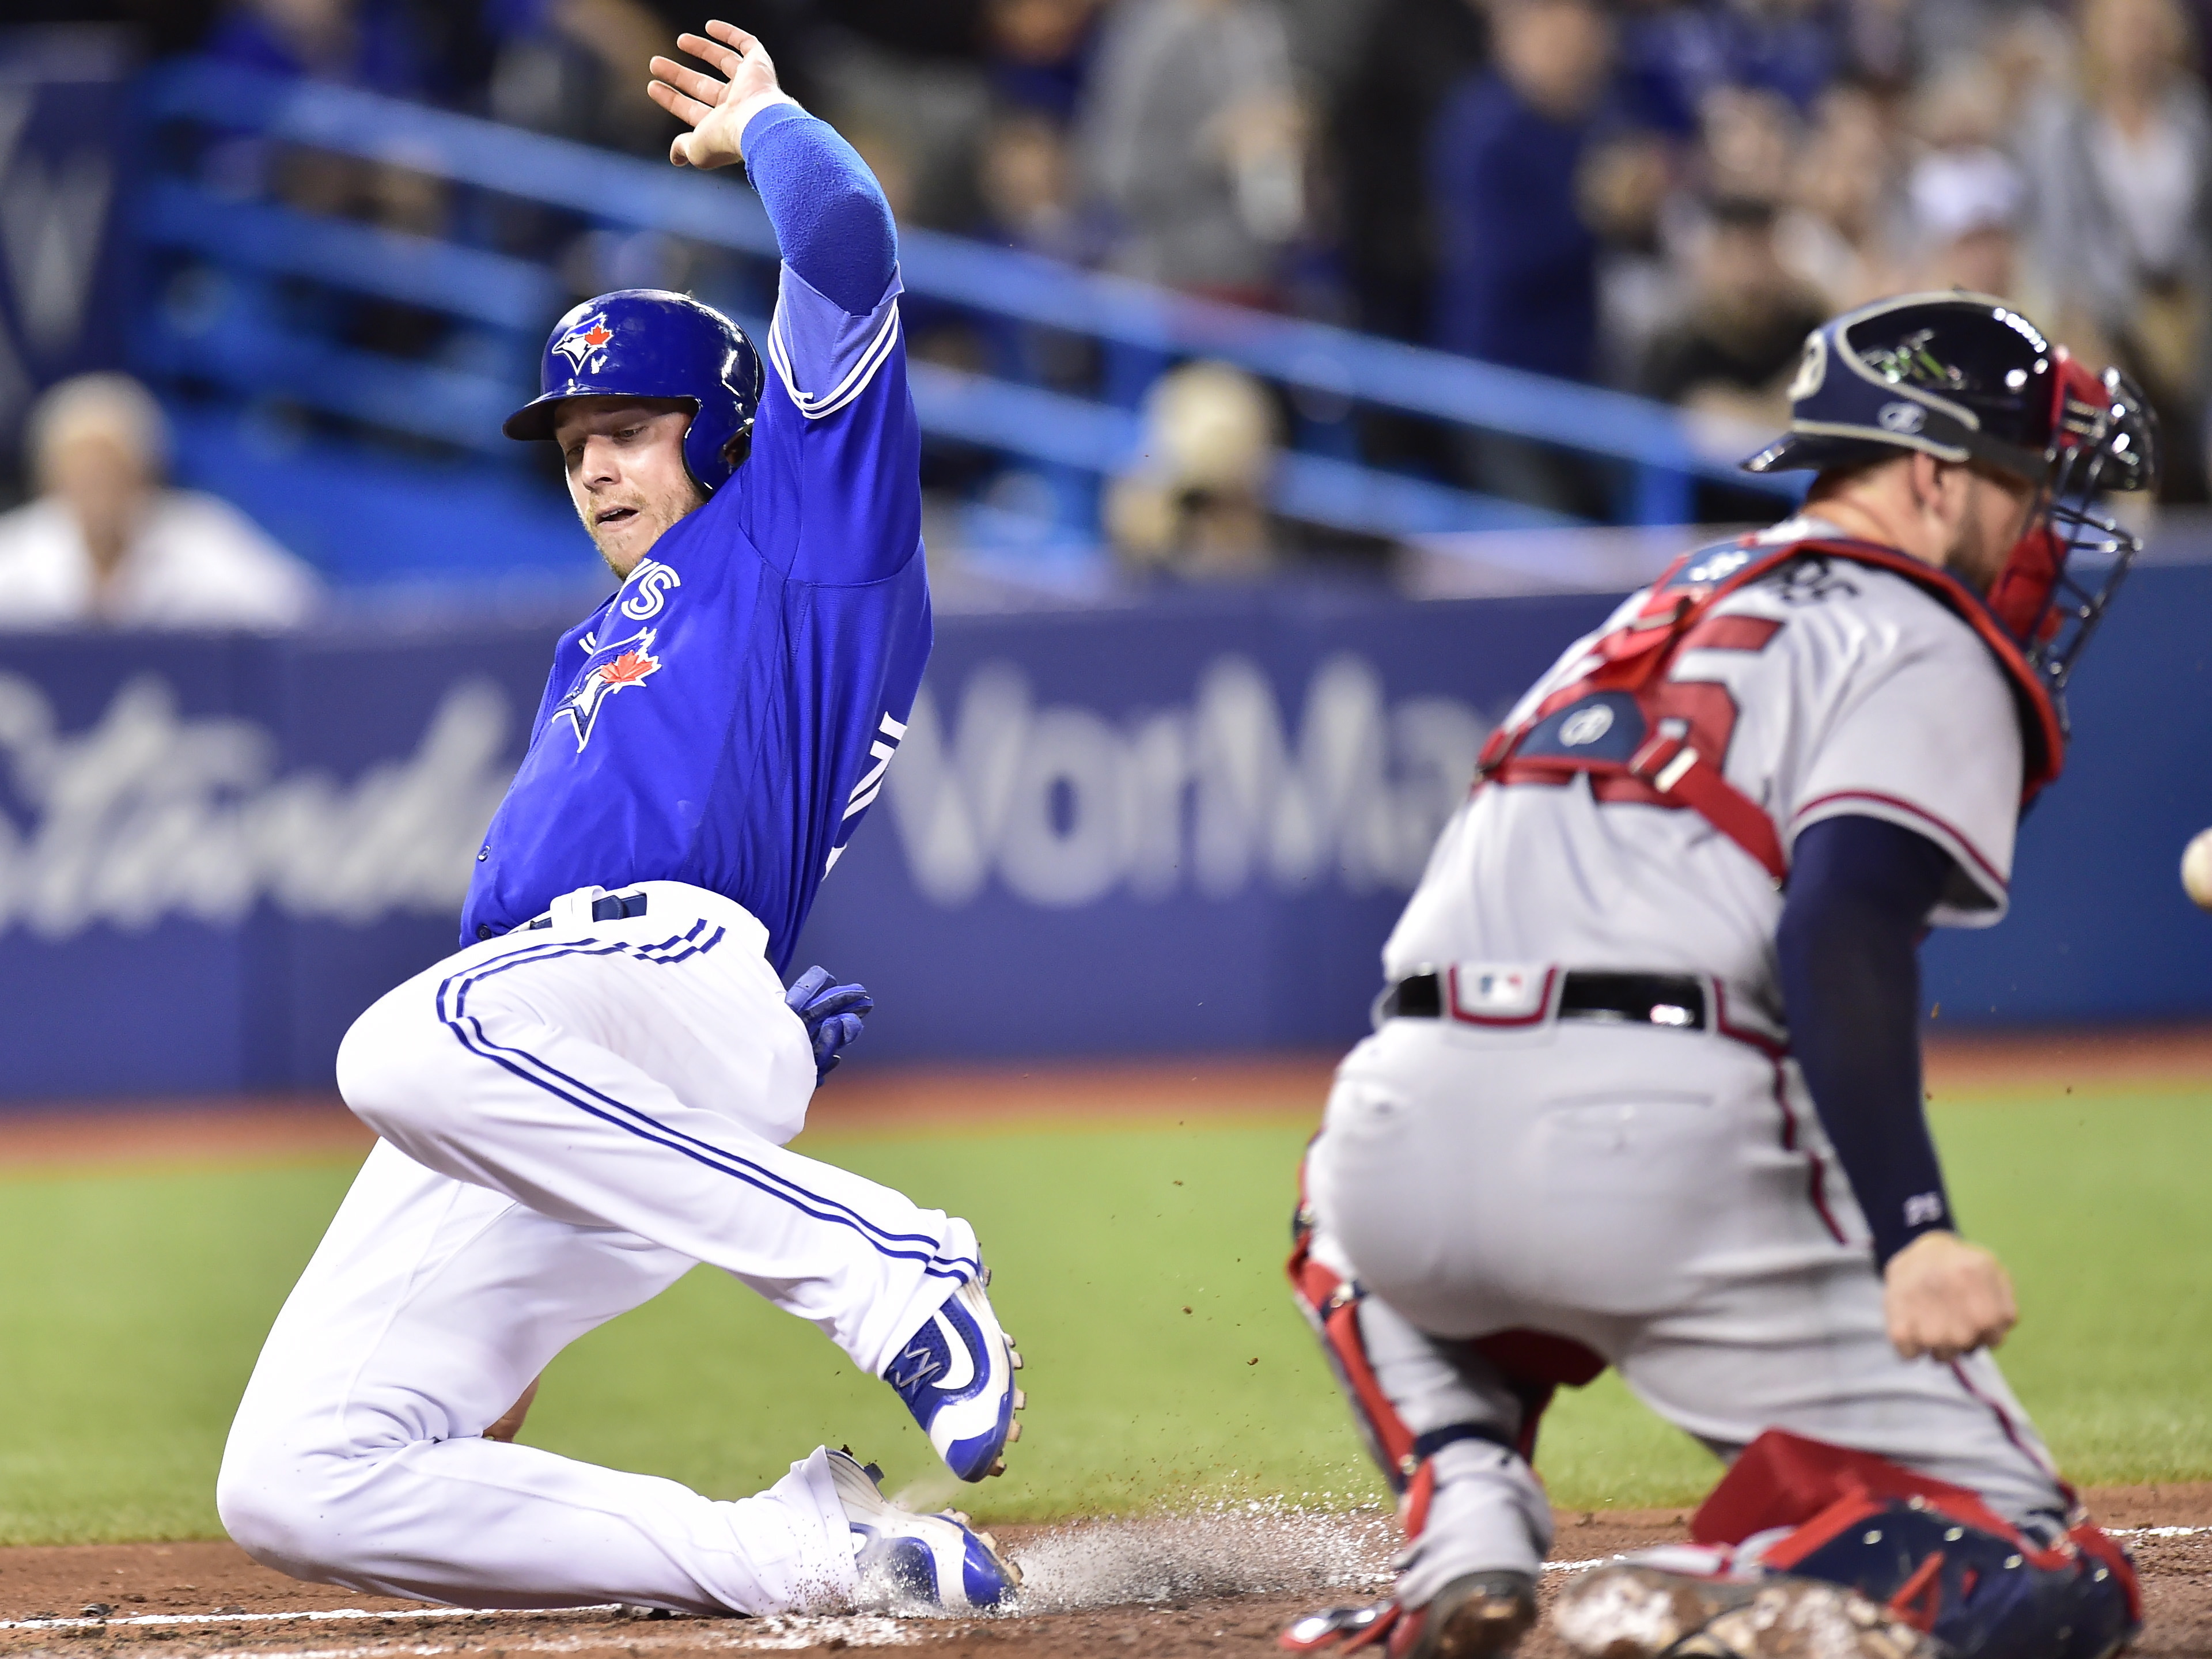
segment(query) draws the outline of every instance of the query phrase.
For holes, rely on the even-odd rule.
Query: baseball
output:
[[[2184,887],[2193,902],[2207,910],[2212,910],[2212,829],[2208,829],[2196,835],[2185,848],[2181,862],[2181,877]]]

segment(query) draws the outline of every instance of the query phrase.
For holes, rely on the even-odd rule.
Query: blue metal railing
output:
[[[1553,443],[1635,468],[1641,519],[1686,518],[1691,480],[1707,477],[1759,489],[1728,458],[1705,452],[1674,410],[1634,398],[1210,301],[932,232],[901,231],[902,276],[912,294],[1167,356],[1220,357],[1291,386]],[[701,176],[473,118],[336,87],[277,79],[206,62],[159,70],[148,86],[148,114],[402,166],[447,180],[563,209],[601,224],[655,230],[763,261],[778,255],[772,228],[753,193]],[[258,203],[226,200],[195,183],[159,179],[146,192],[140,220],[147,241],[250,273],[308,278],[534,337],[566,297],[553,274],[532,261]],[[143,353],[151,364],[479,449],[496,445],[496,421],[484,413],[513,400],[512,379],[464,368],[421,365],[284,334],[244,293],[184,325],[157,319]],[[927,431],[1092,473],[1118,471],[1136,453],[1135,417],[1110,405],[916,362],[912,367],[917,410]],[[1557,524],[1559,515],[1321,457],[1291,453],[1279,470],[1274,505],[1290,515],[1373,534]]]

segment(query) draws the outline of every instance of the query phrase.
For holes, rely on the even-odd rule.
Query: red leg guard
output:
[[[1355,1420],[1391,1488],[1403,1499],[1420,1466],[1413,1436],[1382,1390],[1365,1352],[1358,1318],[1358,1288],[1311,1257],[1313,1218],[1306,1199],[1303,1164],[1299,1174],[1299,1204],[1293,1220],[1293,1249],[1285,1267],[1297,1300],[1354,1409]],[[1477,1339],[1470,1346],[1493,1366],[1517,1397],[1522,1412],[1515,1449],[1532,1465],[1541,1419],[1559,1386],[1583,1387],[1603,1372],[1607,1362],[1581,1342],[1547,1333],[1516,1328]],[[1408,1526],[1407,1537],[1418,1535],[1419,1527]]]
[[[1310,1256],[1312,1227],[1304,1194],[1304,1169],[1300,1169],[1300,1204],[1294,1226],[1294,1247],[1286,1267],[1294,1297],[1315,1331],[1328,1359],[1352,1406],[1357,1425],[1393,1492],[1403,1497],[1413,1471],[1413,1437],[1381,1389],[1366,1355],[1358,1321],[1358,1293],[1355,1286]]]

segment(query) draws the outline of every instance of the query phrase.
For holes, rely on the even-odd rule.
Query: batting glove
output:
[[[808,968],[786,991],[785,1001],[805,1024],[817,1062],[817,1085],[838,1065],[842,1051],[861,1034],[864,1018],[875,1006],[872,997],[861,984],[834,984],[830,972],[818,965]]]

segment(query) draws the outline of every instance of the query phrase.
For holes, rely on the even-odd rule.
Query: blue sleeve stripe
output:
[[[787,313],[781,302],[769,331],[768,349],[769,357],[794,406],[809,420],[819,420],[839,411],[861,395],[899,342],[899,312],[895,298],[889,303],[884,322],[855,362],[833,389],[817,395],[800,388],[787,335]]]

